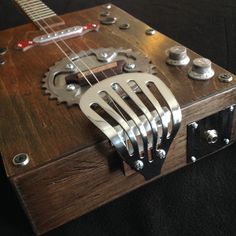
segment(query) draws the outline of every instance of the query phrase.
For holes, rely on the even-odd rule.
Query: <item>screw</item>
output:
[[[199,125],[198,124],[197,122],[194,122],[189,125],[195,129],[197,129]]]
[[[75,84],[68,84],[66,88],[68,91],[74,91],[76,88]]]
[[[112,7],[110,3],[103,5],[103,8],[107,9],[111,9],[111,7]]]
[[[191,156],[191,158],[192,162],[196,162],[196,160],[197,160],[195,156]]]
[[[233,80],[233,76],[232,75],[227,73],[222,73],[224,74],[220,74],[218,77],[218,79],[222,82],[227,82],[225,83],[230,82]]]
[[[230,141],[229,139],[225,138],[224,141],[225,144],[228,145]]]
[[[4,55],[7,51],[7,48],[0,48],[0,55]]]
[[[101,52],[100,55],[100,57],[105,59],[106,58],[108,57],[108,53],[104,52]]]
[[[230,106],[230,111],[233,112],[234,110],[234,106]]]
[[[130,28],[130,24],[128,23],[123,23],[125,24],[121,24],[119,27],[120,29],[125,30]]]
[[[28,154],[24,153],[19,153],[21,154],[16,154],[18,155],[14,156],[13,160],[13,164],[16,166],[26,166],[29,162],[29,158]]]
[[[110,14],[110,12],[108,11],[104,11],[106,12],[101,12],[100,15],[104,17],[111,15]]]
[[[160,159],[165,159],[166,155],[166,151],[163,149],[157,149],[157,154]]]
[[[126,63],[125,68],[125,69],[130,70],[131,70],[135,69],[136,65],[133,63]]]
[[[74,65],[70,63],[66,65],[66,68],[69,69],[74,69]]]
[[[137,160],[136,162],[135,160],[134,167],[137,171],[138,171],[143,169],[144,165],[144,164],[141,160]]]
[[[0,65],[4,65],[6,61],[4,59],[0,59]]]
[[[154,29],[150,28],[148,29],[147,29],[145,33],[147,33],[145,34],[150,36],[155,34],[156,32]]]

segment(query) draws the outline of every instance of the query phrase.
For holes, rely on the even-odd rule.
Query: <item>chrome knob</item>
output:
[[[193,60],[193,64],[191,70],[189,71],[189,75],[192,79],[203,80],[207,80],[213,77],[214,75],[214,71],[211,66],[211,64],[212,64],[210,60],[206,58],[197,58]]]
[[[190,60],[187,54],[187,49],[185,47],[181,46],[172,46],[167,52],[168,55],[167,62],[170,65],[179,66],[183,66],[188,64]]]
[[[218,140],[218,135],[217,131],[213,129],[214,130],[207,130],[205,133],[205,137],[207,141],[209,144],[213,144],[217,142]]]

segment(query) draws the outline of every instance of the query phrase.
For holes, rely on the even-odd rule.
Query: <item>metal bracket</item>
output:
[[[235,104],[223,110],[210,116],[200,120],[192,123],[187,126],[187,162],[189,163],[194,162],[203,157],[213,153],[218,150],[232,143],[231,137],[233,122],[234,115],[236,107]]]

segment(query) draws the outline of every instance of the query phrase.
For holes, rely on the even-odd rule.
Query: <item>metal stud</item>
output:
[[[70,63],[69,62],[66,66],[67,69],[74,69],[74,65]]]
[[[166,151],[163,149],[157,149],[157,156],[161,159],[165,159],[166,155]]]
[[[105,17],[109,16],[111,13],[110,11],[103,11],[105,12],[101,12],[100,15],[100,16]]]
[[[191,156],[191,158],[192,162],[196,162],[196,160],[197,160],[195,156]]]
[[[135,64],[130,62],[131,63],[126,63],[124,69],[129,72],[129,71],[133,71],[135,69],[136,65]]]
[[[135,160],[134,167],[137,171],[138,171],[143,169],[144,165],[144,164],[141,160],[137,160],[136,162]]]
[[[112,5],[109,3],[104,5],[103,4],[103,8],[107,9],[111,9]]]
[[[150,28],[145,31],[146,35],[149,35],[150,36],[155,34],[156,32],[154,29]]]
[[[128,23],[124,23],[120,25],[119,28],[123,30],[126,30],[130,28],[130,24]]]
[[[107,25],[111,25],[116,23],[117,19],[116,17],[107,17],[105,18],[100,21],[102,23],[100,24]]]
[[[218,78],[221,82],[223,82],[227,83],[232,82],[233,78],[233,76],[231,74],[227,73],[223,73],[219,75]]]
[[[227,138],[226,139],[225,137],[224,142],[227,146],[230,142],[231,141]]]
[[[233,112],[234,110],[234,106],[230,106],[230,111]]]
[[[21,154],[16,154],[18,155],[14,156],[13,160],[13,164],[16,166],[26,166],[29,162],[29,158],[28,154],[24,153],[19,153]]]
[[[74,91],[76,88],[75,84],[68,84],[66,88],[68,91]]]
[[[199,128],[198,127],[198,123],[196,122],[194,122],[189,125],[195,129]]]

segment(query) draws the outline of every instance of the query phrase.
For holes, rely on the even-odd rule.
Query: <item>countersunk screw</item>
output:
[[[13,164],[16,166],[26,166],[29,162],[29,158],[28,154],[24,153],[19,153],[21,154],[16,154],[18,155],[14,156],[13,160]]]
[[[147,33],[145,34],[150,36],[155,34],[156,32],[154,29],[150,28],[148,29],[147,29],[145,33]]]
[[[233,112],[234,110],[234,106],[230,106],[230,111]]]
[[[144,165],[144,164],[141,160],[137,160],[136,162],[135,160],[134,167],[137,171],[138,171],[143,169]]]
[[[195,156],[191,156],[191,158],[192,162],[196,162],[196,160],[197,160]]]
[[[102,52],[98,55],[102,58],[107,58],[108,57],[108,53],[104,52]]]
[[[197,129],[199,125],[198,124],[197,122],[194,122],[189,125],[195,129]]]
[[[226,138],[225,137],[224,142],[227,146],[230,142],[230,140]]]

